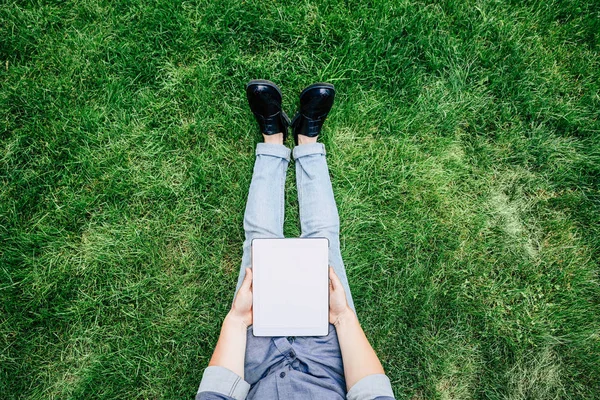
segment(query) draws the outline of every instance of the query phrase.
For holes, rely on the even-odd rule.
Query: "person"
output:
[[[291,123],[282,109],[282,93],[274,83],[264,80],[252,80],[246,87],[247,99],[265,140],[257,145],[255,163],[244,216],[245,238],[240,272],[232,307],[223,322],[219,338],[208,366],[205,370],[196,396],[196,400],[231,399],[344,399],[359,400],[366,399],[389,400],[395,398],[390,383],[377,356],[368,341],[357,318],[340,250],[338,213],[331,184],[324,145],[317,140],[324,122],[333,105],[335,93],[333,85],[326,83],[316,83],[305,88],[300,95],[300,109]],[[302,237],[325,237],[329,239],[330,289],[329,329],[326,337],[255,337],[252,332],[252,296],[251,243],[254,238],[282,238],[284,218],[284,185],[291,154],[295,161]],[[296,146],[291,150],[284,145],[290,124]]]

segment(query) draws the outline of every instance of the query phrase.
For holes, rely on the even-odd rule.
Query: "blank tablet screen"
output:
[[[328,334],[328,298],[329,292],[328,269],[328,240],[324,238],[296,238],[294,239],[253,239],[252,244],[253,293],[253,332],[255,336],[324,336]]]

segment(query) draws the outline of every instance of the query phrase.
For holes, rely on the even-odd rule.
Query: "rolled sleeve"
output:
[[[380,400],[394,400],[394,395],[389,378],[383,374],[372,374],[363,378],[351,387],[347,394],[347,400],[371,400],[375,399]]]
[[[196,397],[196,400],[217,398],[215,399],[223,398],[214,395],[223,395],[225,399],[245,400],[251,386],[239,376],[230,370],[226,368],[218,366],[210,366],[205,369]]]

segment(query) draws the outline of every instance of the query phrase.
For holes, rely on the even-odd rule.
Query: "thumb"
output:
[[[252,276],[253,278],[252,269],[250,268],[246,268],[245,271],[245,276],[241,286],[241,289],[248,290],[250,290],[252,282]]]
[[[341,281],[339,279],[333,268],[330,265],[329,270],[329,276],[331,284],[333,290],[336,290],[342,287]]]

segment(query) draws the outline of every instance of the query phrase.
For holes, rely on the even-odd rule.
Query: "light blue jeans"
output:
[[[292,151],[296,167],[296,175],[301,227],[301,237],[326,237],[329,241],[329,264],[333,267],[345,290],[349,306],[354,310],[354,306],[341,254],[339,236],[340,224],[325,155],[325,146],[321,143],[298,145]],[[241,267],[236,290],[240,287],[245,275],[245,267],[251,267],[251,243],[254,238],[283,238],[284,210],[284,188],[291,150],[283,145],[259,143],[256,149],[256,158],[244,218],[245,237]]]

